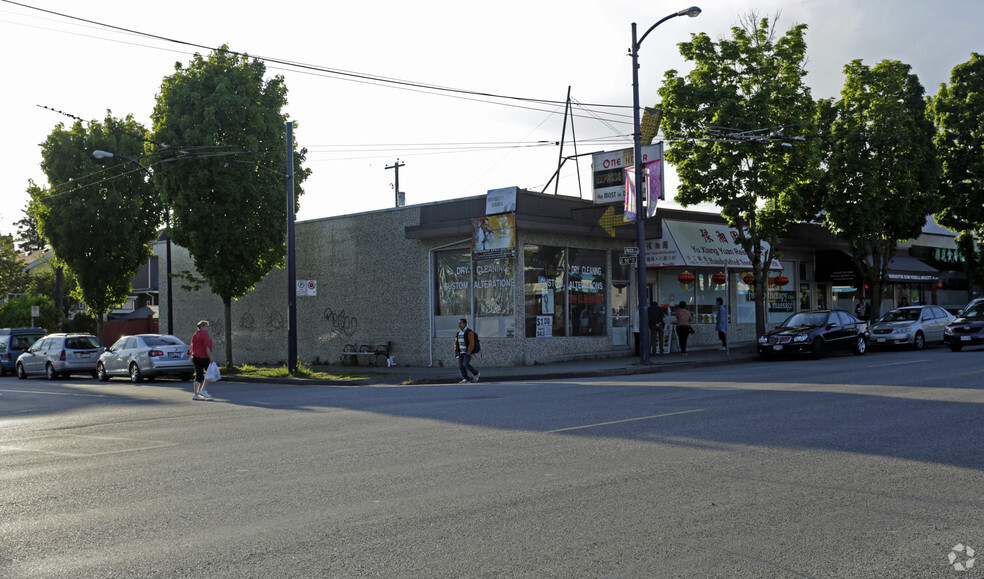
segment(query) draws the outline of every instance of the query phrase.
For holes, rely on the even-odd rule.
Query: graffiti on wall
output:
[[[356,332],[358,328],[358,321],[355,317],[346,315],[344,309],[336,312],[330,306],[325,309],[324,316],[334,330],[342,333],[351,338]]]

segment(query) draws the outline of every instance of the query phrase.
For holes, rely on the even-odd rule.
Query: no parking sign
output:
[[[317,280],[297,280],[296,285],[296,292],[298,296],[317,296]]]

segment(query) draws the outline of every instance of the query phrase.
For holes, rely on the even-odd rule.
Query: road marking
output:
[[[873,365],[869,365],[868,368],[874,368],[894,366],[901,365],[909,364],[922,363],[929,361],[929,359],[922,359],[918,360],[914,360],[894,363],[889,364]]]
[[[599,423],[572,427],[558,429],[547,431],[545,433],[554,433],[577,430],[624,423],[636,421],[646,420],[677,415],[692,413],[705,411],[707,409],[696,409],[694,410],[690,410],[640,417]]]
[[[963,372],[958,375],[967,375],[980,373],[984,372],[984,370],[974,370],[976,371],[973,371]]]

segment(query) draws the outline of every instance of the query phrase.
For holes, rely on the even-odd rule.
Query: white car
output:
[[[870,332],[870,341],[872,346],[906,345],[918,350],[922,349],[929,343],[943,344],[945,327],[956,318],[940,306],[922,305],[897,308],[886,313],[877,321],[872,324]]]
[[[141,334],[122,337],[100,356],[95,369],[97,378],[101,381],[107,381],[112,376],[128,376],[132,382],[136,383],[162,375],[176,375],[182,380],[189,380],[194,376],[195,370],[189,351],[189,346],[180,339],[172,335],[156,334]]]

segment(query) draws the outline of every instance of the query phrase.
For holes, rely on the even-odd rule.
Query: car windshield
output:
[[[151,347],[156,346],[181,346],[185,345],[184,342],[173,336],[164,335],[160,336],[144,336],[143,339],[147,346]]]
[[[921,309],[897,309],[887,312],[881,319],[881,321],[886,322],[913,321],[917,321],[920,319]]]
[[[979,302],[966,310],[962,313],[962,317],[967,318],[973,318],[977,319],[984,318],[984,302]]]
[[[96,349],[100,347],[98,342],[95,337],[89,336],[82,336],[78,337],[71,337],[66,339],[65,347],[69,349],[77,350],[92,349]]]
[[[782,325],[784,327],[811,326],[817,326],[824,325],[827,320],[827,313],[797,313],[786,320]]]

